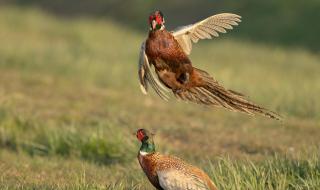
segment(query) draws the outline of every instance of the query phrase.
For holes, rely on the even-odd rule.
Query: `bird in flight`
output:
[[[278,120],[282,118],[276,113],[268,110],[250,101],[242,94],[225,88],[221,85],[205,71],[197,68],[193,67],[192,63],[188,56],[191,52],[193,43],[197,43],[201,39],[210,39],[214,37],[218,37],[220,33],[226,33],[226,29],[231,29],[240,22],[241,16],[229,13],[223,13],[214,15],[194,24],[188,25],[171,32],[166,30],[164,17],[162,11],[156,11],[149,16],[149,21],[150,30],[147,39],[142,43],[140,52],[139,63],[139,71],[138,71],[142,93],[147,94],[149,84],[159,96],[165,100],[169,100],[171,91],[177,99],[211,106],[223,107],[229,110],[242,112],[250,115],[259,114]],[[154,72],[151,67],[151,66],[154,66]]]
[[[138,155],[138,159],[141,167],[154,187],[159,190],[217,190],[216,187],[208,175],[198,168],[187,163],[180,159],[176,157],[161,154],[156,151],[152,133],[145,129],[139,129],[136,133],[138,140],[141,141],[141,146]]]

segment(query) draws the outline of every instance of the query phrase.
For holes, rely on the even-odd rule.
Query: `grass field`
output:
[[[140,145],[132,134],[137,128],[146,128],[156,133],[155,139],[159,152],[178,156],[204,169],[212,178],[220,189],[319,189],[320,183],[319,141],[320,137],[320,75],[320,54],[303,49],[257,44],[232,38],[232,33],[223,35],[221,39],[201,43],[195,46],[191,58],[195,65],[208,71],[225,86],[249,95],[252,100],[283,115],[285,119],[282,123],[258,116],[252,117],[219,109],[213,109],[175,101],[164,102],[152,92],[146,97],[139,90],[137,75],[137,62],[140,43],[146,35],[108,20],[91,19],[84,17],[69,19],[53,17],[37,9],[5,6],[0,8],[0,185],[0,189],[152,189],[139,166],[136,156]]]

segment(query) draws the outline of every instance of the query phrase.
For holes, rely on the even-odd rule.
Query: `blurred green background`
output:
[[[24,7],[38,7],[56,16],[67,18],[84,17],[111,19],[127,27],[131,27],[140,31],[146,31],[147,16],[154,10],[159,9],[163,11],[169,22],[166,23],[169,29],[173,29],[178,26],[182,25],[186,25],[207,17],[209,15],[220,12],[233,12],[239,14],[243,17],[243,22],[241,25],[241,29],[232,36],[237,38],[257,42],[305,48],[312,51],[318,52],[320,40],[317,36],[320,32],[320,27],[318,23],[320,4],[319,0],[310,0],[306,1],[292,0],[290,2],[283,0],[271,0],[267,1],[259,0],[242,0],[238,1],[232,0],[201,0],[197,1],[193,0],[165,0],[161,1],[151,0],[123,0],[119,1],[115,0],[95,0],[91,1],[85,0],[71,0],[67,1],[61,0],[52,1],[48,0],[2,0],[4,5],[8,4],[12,4]]]
[[[258,0],[225,1],[219,0],[189,0],[161,1],[125,0],[121,1],[83,0],[56,1],[42,0],[1,0],[0,8],[0,189],[152,189],[135,158],[140,144],[132,134],[137,128],[146,128],[156,133],[155,141],[160,152],[178,156],[204,169],[221,189],[317,189],[320,184],[319,141],[320,135],[320,75],[319,35],[320,2],[315,0],[303,1],[293,0],[289,1],[279,0],[262,1]],[[194,65],[207,71],[226,87],[246,94],[255,102],[279,113],[286,118],[282,123],[258,116],[253,117],[242,114],[180,102],[173,99],[164,103],[152,90],[147,97],[140,92],[137,75],[137,64],[140,45],[148,33],[147,17],[154,9],[161,9],[165,15],[167,28],[171,30],[178,26],[190,24],[216,13],[229,12],[241,15],[243,22],[237,27],[216,39],[198,42],[194,47],[191,57]]]

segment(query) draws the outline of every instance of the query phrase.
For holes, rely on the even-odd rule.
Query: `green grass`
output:
[[[234,39],[231,34],[224,34],[223,39],[200,43],[195,46],[191,59],[197,67],[208,70],[218,81],[227,87],[247,94],[256,102],[278,112],[286,118],[283,123],[260,117],[252,117],[219,109],[213,109],[175,101],[164,102],[152,92],[147,96],[142,95],[138,86],[137,71],[137,62],[140,43],[146,35],[117,24],[109,20],[82,18],[64,19],[51,16],[37,9],[30,8],[0,7],[0,189],[147,189],[151,188],[136,159],[139,144],[132,134],[138,128],[148,128],[156,133],[155,141],[160,152],[178,156],[206,170],[220,189],[317,189],[320,184],[319,148],[320,128],[320,103],[317,98],[320,93],[319,55],[304,49],[283,48],[278,46],[264,45]]]

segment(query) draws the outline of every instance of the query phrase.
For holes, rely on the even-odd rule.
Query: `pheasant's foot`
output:
[[[184,84],[188,83],[190,78],[190,74],[186,72],[186,73],[181,74],[178,79],[179,82],[183,84]]]
[[[187,90],[185,89],[175,89],[172,91],[176,94],[179,94]]]

